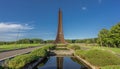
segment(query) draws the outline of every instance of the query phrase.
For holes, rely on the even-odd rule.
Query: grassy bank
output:
[[[106,47],[95,46],[97,47],[91,47],[93,50],[93,48],[96,49],[101,49],[111,51],[111,52],[119,54],[120,52],[120,48],[116,48]]]
[[[46,51],[49,49],[53,49],[54,47],[54,45],[49,45],[51,46],[48,45],[43,47],[32,51],[31,53],[17,56],[12,59],[8,61],[7,62],[7,67],[11,69],[20,69],[26,65],[26,64],[38,59],[38,58],[47,56],[48,52]]]
[[[37,46],[41,46],[41,44],[14,44],[12,45],[0,45],[0,52],[7,51],[8,50],[12,50],[25,48],[33,47]]]
[[[89,62],[93,65],[98,67],[102,67],[110,65],[108,66],[110,67],[112,65],[120,65],[120,61],[119,57],[112,53],[108,51],[99,49],[92,49],[88,50],[76,50],[75,53],[77,55]],[[107,69],[107,68],[106,67],[106,69]]]
[[[81,48],[90,49],[97,49],[106,50],[119,54],[120,52],[120,48],[115,48],[109,47],[97,46],[99,45],[94,46],[93,43],[91,46],[87,46],[83,43],[84,44],[76,44],[77,45],[81,47]],[[73,45],[74,45],[74,44],[70,44]]]
[[[120,69],[120,65],[112,65],[110,66],[111,65],[107,66],[101,67],[101,69]]]
[[[101,68],[102,69],[120,69],[120,58],[119,60],[120,57],[117,55],[120,55],[120,48],[115,48],[107,47],[93,46],[86,46],[83,44],[71,44],[72,46],[76,45],[80,47],[80,49],[77,49],[75,52],[75,54],[79,56],[87,61],[93,65]],[[75,50],[74,48],[76,47],[73,48],[73,47],[70,48]]]

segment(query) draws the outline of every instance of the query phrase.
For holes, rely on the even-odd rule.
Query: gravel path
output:
[[[4,60],[8,58],[9,58],[22,54],[28,53],[37,48],[41,48],[39,47],[35,47],[33,48],[29,48],[17,50],[9,51],[5,52],[1,52],[0,55],[0,61]]]

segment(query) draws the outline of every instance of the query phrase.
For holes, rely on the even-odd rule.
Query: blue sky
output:
[[[57,28],[58,20],[58,12],[59,8],[61,8],[63,13],[63,23],[64,33],[65,39],[77,39],[92,38],[97,37],[98,32],[103,28],[111,29],[109,28],[114,25],[119,22],[120,22],[120,0],[0,0],[0,41],[6,41],[15,40],[23,38],[41,38],[45,40],[50,39],[55,39],[56,37]]]

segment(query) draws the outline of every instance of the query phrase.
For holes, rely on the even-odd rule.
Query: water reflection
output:
[[[63,57],[57,57],[57,69],[63,69]]]
[[[47,57],[46,62],[44,62],[40,63],[37,67],[37,69],[87,69],[84,65],[79,62],[73,57],[54,57],[56,56],[48,58]]]

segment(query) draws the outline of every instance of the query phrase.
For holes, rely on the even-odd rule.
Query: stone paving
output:
[[[73,55],[73,52],[69,50],[54,50],[50,51],[52,53],[50,54],[57,55]]]

